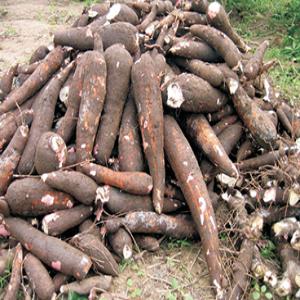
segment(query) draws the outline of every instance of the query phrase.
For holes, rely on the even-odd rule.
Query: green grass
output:
[[[266,60],[276,59],[279,63],[270,72],[273,82],[285,99],[294,102],[299,102],[300,86],[300,0],[250,0],[246,1],[242,0],[222,0],[226,8],[226,11],[230,13],[232,23],[242,37],[254,48],[261,42],[267,38],[270,42],[270,46],[266,54]]]

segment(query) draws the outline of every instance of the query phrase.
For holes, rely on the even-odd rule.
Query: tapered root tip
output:
[[[232,78],[230,78],[227,80],[227,84],[230,94],[233,95],[234,95],[238,89],[239,85],[239,82],[236,80]]]

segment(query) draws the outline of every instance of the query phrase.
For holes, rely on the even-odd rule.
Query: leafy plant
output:
[[[269,300],[273,299],[273,295],[272,294],[269,290],[266,285],[262,285],[260,286],[258,282],[255,281],[253,285],[253,290],[251,294],[251,299],[254,300],[258,300],[265,299]]]
[[[275,244],[272,241],[268,240],[266,245],[261,248],[260,252],[262,256],[263,257],[267,259],[274,259],[276,257],[275,252],[276,248]]]
[[[87,300],[88,298],[84,296],[78,294],[74,292],[69,292],[68,295],[68,300]]]

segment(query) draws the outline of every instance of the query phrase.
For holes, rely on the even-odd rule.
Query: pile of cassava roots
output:
[[[246,297],[251,277],[267,286],[275,297],[300,297],[300,203],[300,161],[299,157],[300,115],[296,108],[286,103],[272,85],[268,72],[277,62],[263,60],[269,42],[265,41],[251,49],[233,28],[223,6],[217,2],[209,3],[205,0],[103,2],[86,8],[73,25],[54,33],[53,45],[39,47],[32,55],[27,65],[15,64],[0,77],[0,205],[1,226],[0,275],[12,264],[10,279],[2,294],[3,299],[14,300],[22,289],[25,298],[51,299],[73,291],[93,299],[116,299],[110,290],[113,276],[118,276],[118,262],[133,256],[137,248],[156,252],[161,237],[199,240],[216,298],[237,300]],[[219,229],[215,213],[222,204],[235,217],[234,229],[228,222],[227,229],[238,233],[233,245],[236,256],[231,272],[225,272],[220,252]],[[267,238],[276,245],[277,264],[271,265],[261,254],[260,247]]]

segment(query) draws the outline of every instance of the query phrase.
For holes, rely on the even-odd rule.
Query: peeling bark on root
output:
[[[104,103],[106,92],[106,80],[107,72],[105,59],[102,53],[95,51],[89,51],[84,53],[81,59],[81,63],[85,66],[84,70],[82,90],[82,94],[76,131],[76,155],[78,163],[92,159],[92,153],[100,118]],[[78,166],[77,169],[80,170],[81,166]]]
[[[12,109],[18,104],[19,105],[26,101],[30,97],[34,95],[48,80],[55,71],[61,66],[64,56],[64,52],[61,47],[57,47],[52,51],[51,51],[39,66],[30,76],[24,83],[23,85],[16,89],[8,96],[6,98],[2,104],[0,104],[0,114],[7,112]]]
[[[96,193],[98,186],[91,178],[79,172],[73,171],[57,171],[42,175],[42,180],[51,187],[55,189],[59,190],[71,195],[77,200],[83,204],[87,205],[91,205],[95,201],[96,197]]]
[[[39,299],[44,300],[52,299],[51,298],[55,291],[54,283],[53,283],[52,279],[49,274],[48,271],[40,261],[40,260],[33,255],[29,253],[25,256],[24,261],[24,268],[26,273],[29,278],[30,283],[34,291],[39,298]]]
[[[13,80],[17,73],[17,71],[18,65],[14,65],[8,70],[4,73],[0,79],[0,101],[1,101],[11,92],[12,88]]]
[[[217,296],[220,298],[224,298],[224,287],[222,281],[223,277],[219,249],[218,231],[216,225],[215,215],[211,203],[208,192],[195,156],[189,144],[175,120],[169,116],[165,116],[165,149],[168,160],[174,172],[182,190],[196,224],[197,230],[201,238],[211,280],[216,289]]]
[[[159,240],[154,237],[146,235],[139,234],[135,234],[134,237],[134,239],[137,244],[141,249],[146,250],[152,252],[158,251],[160,247]]]
[[[239,255],[233,266],[233,280],[232,289],[229,294],[229,300],[241,299],[246,292],[249,282],[248,273],[251,267],[253,257],[254,247],[254,243],[246,238],[242,243]]]
[[[44,215],[48,213],[58,210],[70,208],[73,206],[73,199],[70,195],[54,190],[37,178],[27,178],[14,181],[8,188],[5,198],[10,208],[12,213],[24,216],[35,216]]]
[[[105,51],[104,55],[106,62],[107,68],[106,91],[104,106],[94,147],[94,155],[98,163],[105,165],[110,157],[118,134],[123,111],[129,88],[131,67],[133,63],[133,61],[128,51],[124,47],[123,45],[117,44],[110,47]]]
[[[30,61],[29,59],[29,64],[31,64],[44,59],[47,55],[49,52],[49,51],[48,47],[47,47],[43,45],[41,46],[40,46],[35,50],[31,56]]]
[[[42,228],[45,233],[52,236],[57,236],[74,227],[81,223],[90,216],[92,215],[93,209],[92,207],[82,206],[84,205],[80,205],[66,210],[61,210],[47,215],[43,218],[42,223]]]
[[[22,269],[23,257],[23,253],[21,244],[17,244],[15,254],[12,264],[12,270],[9,283],[6,290],[5,295],[3,299],[6,300],[13,300],[17,299],[17,295],[21,284]]]
[[[232,177],[238,177],[238,172],[235,166],[228,156],[224,148],[206,119],[205,116],[200,114],[201,115],[192,115],[187,118],[187,130],[199,148],[203,150],[203,151],[214,164],[220,168],[223,172]]]
[[[97,200],[100,200],[108,209],[111,213],[116,214],[124,213],[132,211],[154,211],[152,200],[150,195],[148,196],[142,196],[126,193],[115,188],[108,186],[99,187],[97,191]],[[169,213],[174,212],[178,210],[183,206],[181,202],[175,199],[169,198],[164,198],[164,202],[163,213]]]
[[[133,249],[133,243],[130,235],[125,229],[121,228],[118,231],[112,234],[108,235],[109,244],[110,244],[113,249],[113,250],[120,258],[124,259],[128,259],[132,256],[133,252],[132,247]]]
[[[119,134],[118,149],[119,157],[118,155],[120,171],[136,172],[140,172],[144,171],[145,166],[144,165],[143,150],[142,150],[140,134],[136,114],[137,116],[134,100],[130,95],[124,110],[122,118],[120,130]]]
[[[57,238],[48,236],[44,234],[30,225],[24,220],[16,218],[5,218],[4,224],[7,229],[16,239],[20,241],[25,248],[47,265],[56,270],[68,275],[72,275],[79,280],[83,279],[89,271],[92,263],[88,256],[87,256],[80,251],[61,240]]]
[[[222,108],[228,101],[228,97],[223,93],[217,89],[213,88],[208,82],[199,77],[195,75],[186,73],[183,73],[168,82],[165,86],[163,91],[164,101],[167,105],[173,108],[181,108],[183,111],[197,113],[202,113],[215,112]]]
[[[10,183],[12,179],[13,174],[18,164],[27,141],[29,131],[28,126],[20,126],[17,130],[15,134],[7,147],[0,157],[0,196],[5,194]]]
[[[146,195],[151,193],[153,186],[153,182],[151,176],[146,173],[140,172],[122,172],[114,171],[106,167],[91,163],[87,164],[83,164],[81,167],[81,171],[85,174],[92,178],[99,184],[103,184],[113,186],[129,193],[141,195]]]
[[[67,159],[67,148],[63,139],[59,135],[52,132],[45,132],[40,138],[36,146],[34,162],[34,166],[36,170],[40,175],[54,171],[60,169],[66,165]]]
[[[20,162],[18,166],[18,172],[22,174],[29,174],[33,170],[36,148],[39,140],[43,133],[51,130],[53,122],[55,109],[60,89],[67,78],[74,65],[74,62],[71,63],[50,80],[46,87],[42,92],[39,98],[37,98],[37,102],[34,106],[34,118],[30,129],[29,138],[21,158]],[[33,76],[39,68],[31,75]]]
[[[119,272],[118,269],[118,265],[112,255],[97,236],[90,234],[81,233],[74,236],[71,240],[71,244],[73,245],[91,258],[95,270],[108,275],[117,276]]]
[[[124,225],[130,232],[135,233],[155,234],[159,234],[168,236],[180,239],[185,238],[193,238],[198,236],[195,226],[193,222],[190,218],[185,215],[181,215],[179,214],[175,216],[164,215],[164,214],[159,215],[154,212],[130,212],[123,218],[114,218],[108,219],[105,223],[105,227],[108,233],[113,233],[117,231],[120,227]]]
[[[163,208],[163,200],[165,180],[165,167],[163,147],[163,111],[160,87],[156,77],[156,73],[154,63],[150,55],[146,53],[142,55],[140,59],[136,61],[132,68],[131,76],[133,92],[138,114],[140,128],[143,141],[143,147],[153,181],[153,188],[152,197],[154,208],[157,213],[161,213]]]
[[[93,276],[78,282],[79,281],[72,282],[67,284],[60,287],[60,292],[64,294],[66,294],[73,291],[74,292],[81,295],[86,295],[90,293],[90,292],[93,288],[97,288],[103,290],[108,290],[110,287],[112,282],[112,278],[111,276],[103,275],[99,275],[97,276]]]

